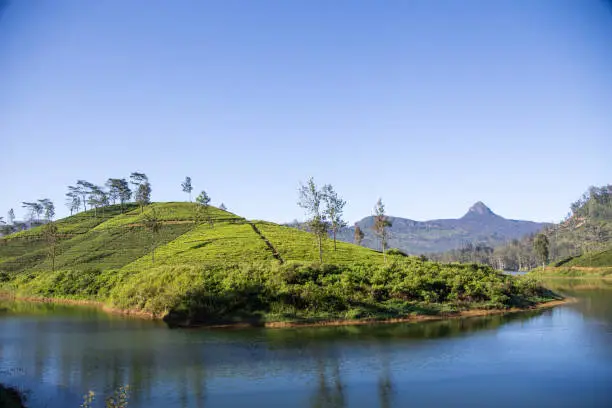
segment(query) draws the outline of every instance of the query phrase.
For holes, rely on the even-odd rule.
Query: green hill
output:
[[[96,301],[118,309],[148,314],[186,323],[297,321],[375,317],[401,317],[410,314],[432,314],[476,308],[492,308],[525,307],[554,297],[533,280],[508,277],[482,265],[440,264],[398,254],[390,256],[386,265],[380,252],[340,241],[335,252],[331,241],[324,242],[324,265],[318,264],[318,249],[312,236],[306,232],[264,221],[251,221],[211,206],[204,222],[195,222],[198,205],[191,203],[151,203],[142,210],[135,205],[106,207],[95,211],[87,211],[54,222],[58,232],[50,235],[46,225],[0,238],[0,288],[23,297],[38,297]]]
[[[601,251],[588,252],[579,256],[567,258],[555,263],[553,266],[547,266],[544,270],[539,269],[534,272],[537,274],[542,274],[546,276],[584,277],[612,277],[612,248]]]
[[[612,267],[612,248],[602,251],[587,253],[578,257],[572,258],[565,262],[560,262],[558,266],[577,267]]]

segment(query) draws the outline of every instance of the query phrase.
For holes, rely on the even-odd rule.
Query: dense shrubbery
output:
[[[110,294],[112,302],[120,308],[143,310],[157,314],[169,313],[172,319],[193,322],[217,322],[267,320],[291,320],[325,318],[396,317],[412,313],[432,313],[473,308],[502,308],[528,306],[552,295],[530,277],[513,277],[501,274],[487,266],[454,264],[448,265],[422,261],[411,257],[395,257],[389,265],[327,265],[292,263],[281,266],[269,263],[234,265],[226,265],[222,268],[206,268],[202,269],[161,267],[136,275],[126,276]]]
[[[158,266],[142,272],[101,271],[93,269],[78,272],[60,271],[32,276],[21,275],[13,282],[17,287],[37,296],[95,299],[109,303],[119,308],[149,312],[159,316],[168,315],[170,320],[194,323],[247,322],[313,319],[338,319],[372,317],[397,317],[412,313],[427,314],[476,308],[496,308],[525,307],[553,296],[530,277],[514,277],[502,274],[487,266],[474,264],[443,264],[423,261],[414,257],[394,256],[389,264],[320,265],[316,264],[292,263],[281,265],[269,262],[207,266]]]

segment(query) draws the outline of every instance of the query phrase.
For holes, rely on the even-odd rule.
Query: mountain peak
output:
[[[486,206],[483,202],[479,201],[473,205],[471,206],[465,216],[476,216],[491,215],[495,215],[491,210],[490,208]]]

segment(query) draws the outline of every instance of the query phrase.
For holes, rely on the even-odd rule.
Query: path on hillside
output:
[[[267,247],[271,250],[274,257],[278,260],[280,264],[281,264],[285,263],[280,254],[276,249],[270,242],[259,230],[253,222],[247,221],[247,222],[252,228],[256,234],[258,234],[261,239],[266,243]]]

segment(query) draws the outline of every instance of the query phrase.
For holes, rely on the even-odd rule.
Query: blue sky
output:
[[[197,190],[206,189],[216,205],[223,201],[230,210],[250,218],[286,222],[304,215],[296,204],[298,184],[313,175],[318,183],[331,183],[348,202],[345,216],[350,223],[370,214],[380,195],[390,214],[419,220],[460,217],[478,199],[506,218],[558,221],[588,186],[612,183],[612,9],[602,0],[562,0],[280,1],[11,1],[0,19],[0,216],[13,207],[22,216],[21,202],[48,197],[56,202],[59,216],[68,213],[63,204],[66,186],[82,178],[101,185],[108,177],[127,177],[132,170],[148,173],[156,202],[186,200],[179,183],[189,174]]]

